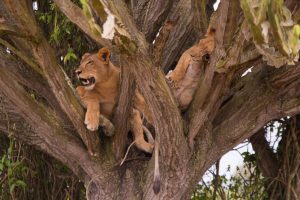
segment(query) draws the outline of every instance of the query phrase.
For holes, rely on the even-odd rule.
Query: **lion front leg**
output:
[[[186,73],[187,69],[189,66],[191,57],[188,53],[184,52],[178,62],[174,70],[170,72],[166,75],[166,78],[172,87],[176,88],[178,83],[183,79]]]
[[[131,119],[131,129],[134,135],[134,138],[136,146],[140,149],[146,152],[151,153],[152,153],[153,149],[153,145],[145,141],[143,131],[143,125],[142,121],[141,116],[138,110],[134,109],[133,110],[133,111]]]
[[[86,89],[85,91],[84,86],[78,86],[77,88],[76,86],[76,91],[80,98],[82,99],[86,93]]]
[[[100,106],[98,101],[95,101],[91,102],[86,102],[87,110],[85,115],[85,119],[84,123],[87,125],[87,129],[94,131],[98,129],[99,125],[100,110]]]

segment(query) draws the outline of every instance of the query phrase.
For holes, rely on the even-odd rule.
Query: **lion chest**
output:
[[[97,89],[98,99],[99,97],[100,108],[100,112],[105,116],[109,118],[111,118],[113,111],[117,103],[118,91],[118,86],[117,84],[113,84],[108,87],[102,87]]]

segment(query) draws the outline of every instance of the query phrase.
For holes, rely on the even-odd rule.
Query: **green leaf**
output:
[[[8,177],[12,177],[13,175],[13,171],[11,167],[9,167],[7,171]]]
[[[27,186],[25,182],[21,180],[17,180],[15,183],[16,185],[21,187],[24,188]]]
[[[13,177],[9,178],[8,182],[9,184],[10,185],[14,184],[17,179]]]
[[[300,25],[296,24],[293,28],[293,32],[295,36],[299,38],[300,34]]]
[[[5,161],[7,158],[6,154],[5,156],[4,154],[1,160],[1,163],[5,163]]]
[[[10,185],[10,188],[9,189],[11,194],[13,192],[16,186],[15,182],[14,184]]]
[[[73,51],[72,47],[71,49],[70,47],[68,50],[68,53],[65,55],[63,61],[64,59],[64,64],[68,64],[66,63],[73,60],[77,60],[78,58]]]
[[[8,155],[12,156],[13,148],[14,142],[11,138],[10,141],[8,151]]]

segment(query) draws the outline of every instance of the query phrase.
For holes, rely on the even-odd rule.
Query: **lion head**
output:
[[[106,48],[101,48],[98,52],[93,54],[87,53],[85,53],[82,57],[82,59],[79,66],[75,71],[80,82],[85,89],[86,90],[93,90],[96,84],[101,83],[106,81],[106,80],[109,76],[109,69],[110,61],[109,59],[110,55],[110,51]]]

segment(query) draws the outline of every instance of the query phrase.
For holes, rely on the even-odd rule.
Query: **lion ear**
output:
[[[208,37],[213,37],[215,35],[216,29],[211,26],[209,26],[205,36]]]
[[[101,48],[98,52],[98,58],[103,62],[106,64],[110,63],[109,62],[110,57],[110,53],[109,49],[104,47],[105,48]]]
[[[82,60],[83,60],[87,57],[91,55],[90,53],[86,53],[82,56]]]

